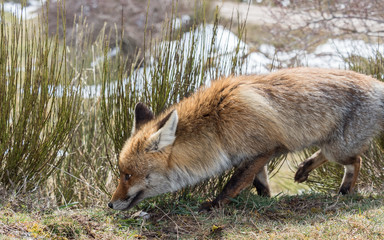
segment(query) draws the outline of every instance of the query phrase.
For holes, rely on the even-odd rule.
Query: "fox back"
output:
[[[156,118],[144,104],[136,105],[134,126],[131,136],[125,144],[119,156],[120,182],[111,200],[110,207],[121,210],[130,208],[142,200],[163,193],[177,190],[188,185],[193,185],[203,180],[221,173],[233,167],[255,166],[252,174],[247,175],[249,179],[241,180],[250,182],[254,181],[257,175],[273,156],[303,149],[312,146],[318,146],[321,150],[321,158],[348,166],[356,163],[351,159],[361,154],[375,135],[383,129],[384,109],[383,103],[384,84],[370,77],[350,71],[309,68],[284,69],[268,75],[255,75],[224,78],[214,81],[208,86],[202,88],[194,94],[171,107]],[[306,176],[314,165],[307,164],[304,170]]]

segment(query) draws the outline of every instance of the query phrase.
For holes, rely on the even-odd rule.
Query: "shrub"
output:
[[[65,38],[60,42],[57,35],[52,38],[48,36],[45,19],[40,17],[37,24],[17,19],[14,15],[9,22],[5,21],[0,22],[0,105],[0,182],[6,189],[29,190],[45,182],[55,168],[60,165],[67,148],[74,128],[78,123],[78,118],[80,106],[80,80],[82,76],[82,64],[73,65],[68,63]],[[1,19],[5,19],[4,14],[4,8],[1,12]]]

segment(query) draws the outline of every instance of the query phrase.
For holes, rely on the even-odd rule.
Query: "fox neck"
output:
[[[202,180],[197,176],[197,175],[187,170],[183,170],[179,168],[180,169],[173,169],[168,176],[169,181],[170,191],[176,191],[185,187],[193,185],[197,183]]]
[[[193,159],[188,159],[182,158],[182,162],[178,159],[172,159],[172,166],[170,169],[168,176],[169,184],[171,191],[175,191],[180,189],[184,187],[194,185],[206,179],[220,174],[234,166],[238,164],[241,160],[240,158],[232,159],[223,151],[218,151],[213,153],[202,156],[194,156]]]

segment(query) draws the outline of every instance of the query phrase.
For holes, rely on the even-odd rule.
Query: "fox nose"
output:
[[[109,207],[113,209],[113,203],[109,202],[108,204],[108,208]]]

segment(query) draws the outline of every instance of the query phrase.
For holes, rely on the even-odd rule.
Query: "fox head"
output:
[[[124,145],[119,157],[119,163],[120,177],[118,186],[114,193],[108,206],[117,210],[127,210],[146,198],[158,195],[167,192],[172,191],[169,178],[167,174],[168,170],[168,162],[171,152],[172,146],[176,138],[176,132],[178,121],[178,115],[176,110],[172,111],[165,116],[159,119],[155,119],[153,114],[143,103],[138,103],[135,108],[134,121],[131,136]]]

